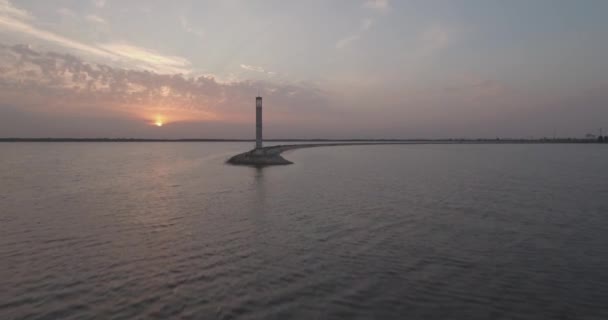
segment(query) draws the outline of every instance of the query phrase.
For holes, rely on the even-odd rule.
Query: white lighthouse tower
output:
[[[258,150],[262,148],[263,147],[263,143],[262,130],[263,125],[262,124],[262,97],[257,95],[256,100],[256,145],[255,149]]]

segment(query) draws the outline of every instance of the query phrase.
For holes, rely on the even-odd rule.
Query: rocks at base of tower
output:
[[[261,149],[254,149],[248,152],[242,153],[232,157],[226,161],[227,163],[235,165],[263,166],[276,165],[287,165],[293,163],[282,157],[280,153],[282,152],[281,148],[263,148]]]

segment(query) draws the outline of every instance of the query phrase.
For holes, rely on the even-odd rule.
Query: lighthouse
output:
[[[262,97],[257,95],[256,100],[256,150],[262,148],[263,146],[262,139]]]

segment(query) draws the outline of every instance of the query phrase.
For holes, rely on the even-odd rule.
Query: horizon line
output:
[[[592,138],[578,138],[570,137],[550,138],[546,137],[538,138],[531,137],[525,138],[505,138],[501,137],[489,138],[343,138],[339,139],[323,138],[278,138],[264,139],[265,142],[287,142],[291,141],[298,142],[316,142],[320,141],[333,142],[338,142],[342,141],[349,142],[390,141],[428,141],[430,142],[479,141],[493,142],[500,141],[506,142],[511,141],[527,141],[532,142],[536,141],[543,142],[593,142],[598,140],[599,136]],[[176,138],[172,139],[168,138],[102,138],[104,137],[90,138],[56,137],[29,137],[25,138],[13,137],[0,138],[0,142],[255,142],[255,139],[231,138]]]

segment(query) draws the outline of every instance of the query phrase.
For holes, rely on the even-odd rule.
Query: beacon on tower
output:
[[[261,149],[263,146],[262,139],[263,141],[262,134],[262,97],[257,95],[256,100],[256,149]]]

